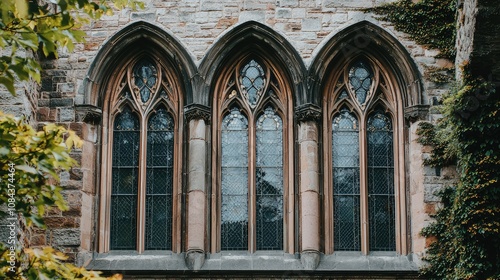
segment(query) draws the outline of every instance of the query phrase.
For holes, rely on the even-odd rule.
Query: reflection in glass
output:
[[[246,117],[242,115],[238,108],[234,107],[230,111],[223,119],[222,123],[221,140],[221,182],[222,195],[221,208],[221,250],[247,250],[248,246],[248,122]]]
[[[359,103],[364,104],[366,100],[368,93],[372,83],[373,75],[368,63],[361,61],[356,61],[349,71],[349,81]]]
[[[174,133],[174,123],[172,118],[165,108],[161,107],[153,113],[148,122],[147,143],[146,174],[146,239],[145,250],[171,250],[172,202],[173,167]]]
[[[371,251],[395,251],[395,209],[394,186],[394,168],[393,145],[393,135],[391,119],[379,110],[369,117],[367,125],[368,155],[368,190],[369,198],[368,202],[369,210],[369,225],[370,247]]]
[[[117,115],[114,121],[112,161],[112,185],[111,204],[110,247],[111,250],[136,250],[136,236],[137,230],[136,226],[137,204],[139,146],[139,121],[137,116],[126,106],[122,112]]]
[[[342,109],[340,113],[333,118],[332,131],[332,150],[334,213],[334,250],[348,250],[357,251],[361,250],[360,233],[360,185],[359,152],[359,129],[358,122],[355,116],[346,109]]]
[[[256,212],[257,250],[281,250],[283,242],[283,166],[282,154],[283,140],[282,131],[283,125],[280,116],[276,114],[273,108],[267,107],[262,115],[258,118],[256,126],[256,207]]]

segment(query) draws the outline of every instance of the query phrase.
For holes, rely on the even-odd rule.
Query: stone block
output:
[[[307,18],[302,20],[302,31],[320,31],[321,29],[321,20],[318,18]]]
[[[60,108],[59,111],[59,121],[62,122],[69,122],[74,121],[75,112],[73,108]]]
[[[224,5],[221,1],[213,0],[201,0],[200,5],[200,10],[203,11],[222,11]]]
[[[242,13],[241,11],[239,18],[239,22],[256,21],[261,23],[265,23],[265,12],[263,11],[243,11]]]
[[[63,228],[75,228],[79,226],[80,222],[78,218],[74,217],[45,217],[44,220],[46,224],[50,229]]]
[[[190,269],[196,271],[200,269],[203,265],[205,261],[205,255],[203,252],[197,251],[188,251],[185,258],[186,266]]]
[[[75,91],[75,88],[73,83],[60,83],[58,84],[57,85],[57,91],[60,92],[66,93],[70,93]]]
[[[76,228],[74,229],[55,229],[51,231],[51,238],[50,238],[52,245],[59,246],[79,246],[80,244],[80,229]]]
[[[156,17],[156,14],[153,12],[132,12],[130,17],[131,17],[132,20],[138,20],[151,21],[155,21]]]
[[[314,270],[317,268],[320,261],[320,256],[318,252],[315,252],[312,251],[308,252],[302,252],[301,255],[301,262],[304,268],[304,270]]]
[[[294,7],[299,6],[299,1],[297,0],[277,0],[276,2],[276,6],[283,7]]]
[[[292,10],[289,8],[277,8],[276,11],[276,18],[291,18],[292,16]]]
[[[439,202],[441,201],[439,197],[437,196],[436,195],[436,191],[437,192],[443,188],[443,185],[441,184],[424,184],[424,201],[425,203],[434,202]]]

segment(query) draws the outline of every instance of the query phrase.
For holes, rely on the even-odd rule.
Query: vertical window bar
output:
[[[236,108],[232,108],[229,113],[223,119],[221,133],[221,152],[222,156],[221,163],[221,189],[222,193],[221,202],[221,250],[248,250],[248,119]]]
[[[340,113],[334,117],[332,127],[332,150],[334,213],[334,250],[340,250],[361,251],[360,207],[360,179],[359,156],[359,126],[356,117],[346,109],[342,109]]]
[[[379,111],[374,113],[369,117],[367,127],[368,149],[368,189],[369,225],[370,247],[370,251],[394,251],[396,248],[395,235],[395,208],[394,185],[394,167],[393,144],[393,132],[390,118],[382,112]]]
[[[267,107],[264,112],[258,119],[256,127],[256,229],[256,250],[282,250],[283,246],[283,152],[282,154],[283,141],[282,130],[283,126],[281,118],[276,114],[273,108]]]
[[[145,250],[171,250],[172,224],[172,203],[174,148],[174,123],[172,118],[165,108],[161,107],[150,118],[148,122],[147,143],[146,176],[146,223],[145,236],[146,240],[145,245]]]
[[[136,250],[137,228],[137,200],[138,178],[139,140],[139,121],[137,116],[127,107],[117,115],[114,122],[113,139],[112,164],[112,183],[111,206],[110,245],[111,250]]]

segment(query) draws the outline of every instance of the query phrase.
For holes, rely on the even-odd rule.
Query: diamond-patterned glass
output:
[[[369,116],[367,127],[368,149],[368,189],[369,223],[370,251],[393,251],[396,249],[395,240],[395,208],[394,185],[394,167],[393,144],[393,134],[391,121],[389,117],[382,112],[378,111]]]
[[[172,118],[165,108],[161,107],[154,112],[148,121],[147,144],[146,173],[146,235],[145,250],[171,250],[172,202],[173,167],[174,133],[174,123]]]
[[[332,151],[334,211],[334,250],[346,250],[357,251],[361,250],[360,211],[360,180],[359,157],[359,129],[358,122],[355,116],[346,109],[342,109],[340,113],[333,118],[332,131]]]
[[[222,156],[221,161],[221,188],[222,192],[221,211],[221,250],[248,250],[248,122],[246,117],[240,112],[238,108],[232,108],[228,114],[223,119],[221,133],[221,152]]]
[[[337,102],[343,100],[341,99],[345,99],[348,98],[348,94],[346,90],[344,89],[342,89],[342,90],[338,97],[337,98]]]
[[[372,83],[373,75],[368,63],[364,61],[360,60],[354,63],[349,72],[349,81],[359,103],[364,104],[366,100],[367,95]]]
[[[256,238],[257,250],[282,250],[283,245],[283,162],[282,157],[283,151],[282,120],[271,107],[267,107],[264,112],[258,119],[256,125],[256,211],[256,230],[257,234]]]
[[[146,59],[142,59],[134,66],[133,70],[135,86],[138,88],[140,96],[142,102],[145,103],[149,100],[151,95],[153,92],[153,88],[157,81],[157,72],[156,68],[150,61]]]
[[[265,84],[265,73],[262,67],[255,60],[251,60],[243,67],[240,73],[240,81],[242,89],[243,95],[246,97],[247,101],[252,108],[255,107],[259,100],[262,95],[263,88]]]
[[[138,177],[139,143],[139,119],[127,106],[122,112],[117,115],[114,122],[113,139],[112,164],[112,183],[111,206],[110,245],[110,250],[132,250],[136,249],[137,220],[137,199]]]

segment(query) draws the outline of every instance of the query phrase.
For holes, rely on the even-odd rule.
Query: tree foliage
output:
[[[4,115],[0,111],[0,215],[19,218],[22,224],[44,228],[43,214],[48,207],[55,207],[66,211],[67,206],[61,194],[62,189],[57,185],[59,172],[68,170],[77,163],[69,156],[70,150],[81,147],[81,141],[74,133],[54,124],[47,125],[40,131],[36,131],[22,119]],[[101,16],[113,14],[113,9],[130,8],[143,8],[143,3],[133,0],[2,0],[0,7],[0,84],[6,87],[11,94],[15,95],[15,82],[19,80],[40,82],[40,71],[39,56],[52,56],[56,58],[61,50],[72,51],[76,42],[83,42],[85,34],[81,27],[92,20],[98,20]],[[9,242],[0,244],[0,279],[99,279],[99,273],[87,270],[66,262],[67,257],[50,247],[36,248],[24,248],[9,238]],[[16,239],[20,230],[15,229],[9,234]],[[122,276],[116,275],[111,279],[118,279]]]
[[[74,47],[74,42],[80,42],[84,40],[85,32],[80,29],[82,25],[92,20],[98,19],[104,15],[109,15],[113,13],[113,7],[119,9],[126,7],[135,8],[142,8],[143,4],[134,0],[52,0],[48,1],[26,0],[2,0],[0,7],[0,47],[2,51],[0,58],[0,84],[4,85],[10,93],[15,94],[14,85],[16,78],[23,81],[32,79],[40,83],[40,66],[36,57],[37,53],[46,56],[52,55],[57,57],[59,49],[66,49],[71,52]]]
[[[55,124],[48,124],[40,131],[36,131],[21,118],[17,118],[0,113],[0,207],[0,215],[22,220],[29,226],[34,225],[45,228],[43,217],[45,209],[49,207],[56,207],[62,210],[66,210],[67,206],[61,194],[62,188],[56,185],[59,173],[67,170],[76,165],[76,161],[70,157],[70,150],[81,148],[82,142],[75,133]],[[10,238],[6,243],[0,243],[0,279],[100,279],[99,273],[82,268],[66,262],[67,257],[50,247],[36,248],[22,248],[18,241],[10,242]],[[16,233],[20,223],[16,223],[14,233]],[[112,279],[120,278],[114,275]]]
[[[420,126],[421,143],[435,147],[434,152],[430,161],[433,165],[448,165],[453,159],[457,164],[460,176],[457,186],[448,188],[441,192],[443,207],[435,216],[436,222],[425,228],[422,233],[425,237],[435,237],[437,241],[429,246],[426,258],[430,265],[422,270],[425,276],[434,279],[500,279],[500,121],[500,96],[495,85],[480,78],[472,77],[467,69],[463,69],[465,74],[463,85],[455,89],[445,96],[441,110],[444,117],[436,127],[425,123]]]

